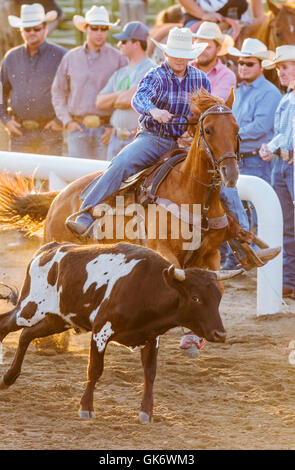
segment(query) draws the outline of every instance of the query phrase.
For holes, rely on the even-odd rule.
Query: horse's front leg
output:
[[[142,401],[141,405],[141,409],[139,413],[139,419],[142,424],[147,424],[152,421],[153,409],[153,386],[156,374],[157,363],[158,345],[158,339],[150,340],[141,351],[141,358],[144,371],[144,392]]]
[[[87,374],[87,385],[84,393],[81,399],[80,404],[79,417],[88,419],[91,418],[95,418],[94,408],[93,403],[93,396],[96,382],[99,379],[103,372],[104,364],[104,360],[105,346],[100,352],[98,349],[98,344],[94,339],[92,334],[90,352]]]

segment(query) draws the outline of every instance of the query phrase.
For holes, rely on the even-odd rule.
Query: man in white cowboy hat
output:
[[[210,92],[210,82],[204,73],[189,65],[189,61],[197,57],[205,48],[207,44],[193,44],[192,32],[188,29],[175,27],[169,33],[167,45],[156,43],[163,51],[165,55],[165,62],[160,66],[153,69],[142,79],[134,96],[132,102],[133,107],[139,114],[140,131],[133,142],[128,145],[113,159],[112,163],[85,198],[80,210],[89,209],[79,215],[75,222],[70,217],[66,222],[67,227],[74,233],[82,237],[86,234],[93,221],[93,217],[89,211],[95,206],[120,188],[122,181],[139,171],[144,169],[158,161],[164,153],[177,147],[177,140],[186,130],[186,118],[191,115],[189,100],[189,94],[203,87]],[[173,124],[173,115],[178,115],[176,124]]]
[[[108,32],[114,25],[110,22],[108,13],[105,7],[92,6],[85,16],[75,15],[73,19],[74,25],[81,31],[86,33],[86,41],[84,45],[73,49],[65,55],[58,69],[52,88],[52,101],[57,115],[62,122],[67,131],[68,152],[70,157],[80,157],[106,160],[107,150],[107,135],[110,130],[109,125],[111,110],[97,110],[95,102],[97,95],[103,88],[114,73],[123,66],[127,65],[128,61],[118,50],[106,43]]]
[[[138,21],[133,21],[125,25],[122,32],[112,35],[115,39],[119,40],[118,46],[123,55],[129,59],[129,64],[116,71],[109,80],[107,84],[97,96],[96,104],[98,110],[104,110],[113,109],[111,123],[113,130],[108,147],[107,156],[107,160],[111,161],[119,152],[121,149],[133,141],[135,136],[138,125],[138,113],[132,109],[131,102],[133,96],[140,81],[150,69],[156,66],[154,62],[147,56],[147,42],[149,34],[149,30],[146,25]]]
[[[272,138],[273,134],[274,118],[274,114],[280,100],[281,95],[277,87],[265,79],[261,63],[263,59],[270,57],[273,53],[267,50],[266,45],[257,39],[251,38],[246,38],[243,43],[241,50],[234,47],[229,47],[227,52],[231,55],[238,58],[238,74],[240,81],[235,92],[235,99],[232,110],[239,126],[240,146],[240,154],[241,160],[239,164],[240,173],[259,177],[270,183],[272,166],[269,162],[263,161],[259,155],[259,150],[261,143]],[[237,211],[239,215],[238,219],[245,219],[244,228],[247,228],[248,222],[245,218],[245,212],[243,207],[232,206],[231,197],[228,197],[227,202],[228,207],[234,212]],[[224,269],[231,269],[235,267],[236,259],[233,254],[228,252],[226,261],[223,265]],[[255,209],[250,208],[249,213],[249,218],[250,226],[255,229],[257,228],[257,218]]]
[[[272,175],[272,183],[280,201],[283,213],[283,296],[295,299],[295,255],[294,220],[294,183],[293,179],[294,165],[294,153],[293,121],[295,117],[295,94],[294,90],[295,82],[295,45],[284,45],[276,48],[276,52],[272,59],[263,61],[262,66],[266,69],[271,69],[276,68],[278,73],[279,79],[282,86],[287,87],[287,93],[282,97],[275,114],[274,129],[274,137],[270,140],[265,140],[261,146],[260,153],[261,158],[267,162],[272,161],[274,154],[277,155]]]
[[[219,57],[227,54],[227,49],[235,43],[231,37],[231,36],[222,33],[219,27],[216,23],[206,21],[202,23],[196,34],[192,35],[196,38],[197,43],[207,42],[208,46],[198,58],[192,64],[204,72],[205,72],[210,81],[212,94],[225,100],[228,98],[231,88],[236,86],[236,75],[227,66],[222,63]]]
[[[31,5],[25,4],[21,6],[20,18],[12,15],[8,17],[9,23],[12,27],[20,29],[24,44],[7,52],[1,67],[1,80],[3,92],[3,102],[0,106],[0,117],[10,136],[9,147],[11,151],[55,155],[62,155],[62,127],[55,114],[51,101],[50,87],[59,64],[67,49],[46,42],[47,32],[47,23],[55,20],[57,16],[57,11],[50,11],[46,14],[42,5],[36,3]],[[8,103],[10,107],[10,113],[8,109]]]

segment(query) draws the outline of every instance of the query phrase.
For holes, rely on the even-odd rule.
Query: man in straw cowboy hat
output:
[[[222,33],[219,27],[216,23],[206,21],[202,23],[196,34],[193,34],[197,43],[207,42],[208,46],[196,60],[191,63],[204,72],[205,72],[210,81],[212,94],[225,100],[228,98],[231,88],[236,86],[236,75],[227,66],[222,63],[219,57],[227,54],[228,47],[232,46],[234,42],[231,36]]]
[[[121,52],[106,43],[108,32],[115,25],[110,22],[108,13],[105,7],[92,6],[85,16],[75,15],[73,19],[74,24],[78,29],[86,34],[86,44],[73,49],[66,54],[60,64],[52,88],[52,101],[57,115],[60,119],[67,131],[68,150],[69,156],[100,159],[105,161],[107,152],[107,136],[109,129],[110,111],[97,110],[95,103],[97,95],[104,87],[113,73],[128,63],[127,58],[123,56]]]
[[[109,80],[107,84],[98,95],[96,102],[97,109],[101,110],[114,109],[110,120],[113,130],[108,147],[107,156],[107,160],[112,160],[119,152],[124,147],[134,140],[136,133],[138,122],[138,113],[133,110],[131,104],[131,100],[138,84],[148,71],[155,66],[154,62],[147,56],[147,42],[149,34],[149,30],[146,25],[138,21],[134,21],[126,24],[122,32],[112,35],[119,41],[118,46],[123,55],[129,59],[129,64],[116,71]]]
[[[10,136],[10,151],[55,155],[62,155],[62,125],[57,119],[51,101],[50,88],[60,61],[66,52],[64,48],[51,44],[46,41],[48,31],[47,23],[55,20],[57,16],[57,11],[50,11],[46,14],[42,5],[36,3],[31,5],[25,4],[21,6],[20,18],[12,15],[8,17],[9,24],[14,28],[20,29],[24,44],[9,51],[4,58],[1,69],[1,80],[3,92],[3,102],[0,106],[0,117]],[[10,111],[8,104],[10,99]]]
[[[194,45],[191,31],[186,28],[179,28],[175,27],[169,33],[167,45],[156,43],[163,51],[165,55],[165,63],[149,72],[140,83],[132,101],[133,107],[139,114],[140,131],[133,142],[126,146],[114,159],[108,169],[98,180],[83,202],[81,210],[88,208],[90,210],[79,215],[75,222],[70,217],[66,223],[68,228],[74,233],[83,237],[93,222],[93,218],[89,211],[99,203],[119,189],[122,181],[139,171],[157,162],[164,153],[177,147],[177,140],[186,130],[186,118],[191,115],[189,100],[189,94],[203,87],[210,92],[210,82],[204,73],[189,65],[189,61],[197,57],[207,47],[206,43]],[[177,124],[173,124],[172,118],[175,114],[179,115]],[[179,125],[180,121],[184,125]]]
[[[270,183],[272,166],[269,162],[263,161],[259,155],[259,149],[262,143],[273,137],[274,114],[280,99],[281,95],[277,87],[267,80],[263,76],[262,60],[271,56],[272,52],[267,50],[266,45],[257,39],[248,38],[243,41],[241,50],[234,47],[229,47],[227,52],[231,55],[238,58],[238,75],[241,80],[235,92],[235,99],[232,110],[239,126],[239,135],[241,139],[240,146],[240,155],[241,159],[239,166],[241,174],[257,176]],[[226,203],[236,216],[243,227],[247,229],[248,222],[244,208],[242,207],[233,206],[230,194],[228,195]],[[231,269],[235,267],[236,259],[232,252],[227,252],[227,258],[223,266],[226,269]],[[250,209],[249,217],[251,226],[256,228],[257,224],[257,218],[255,209]]]
[[[261,144],[260,155],[263,160],[267,162],[272,161],[275,153],[276,157],[272,177],[273,186],[279,198],[283,213],[283,296],[295,299],[295,249],[294,226],[294,153],[293,121],[295,117],[295,45],[284,45],[276,48],[276,52],[272,59],[262,61],[262,66],[266,69],[271,69],[276,68],[278,73],[279,79],[282,86],[287,87],[287,93],[282,97],[275,114],[274,127],[274,137],[266,143]]]

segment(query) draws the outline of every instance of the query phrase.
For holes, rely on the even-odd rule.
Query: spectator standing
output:
[[[52,101],[57,115],[62,122],[67,131],[68,150],[69,156],[74,157],[90,158],[106,160],[109,129],[110,111],[97,111],[95,103],[97,94],[103,89],[112,75],[119,69],[128,64],[128,59],[117,50],[106,43],[108,31],[115,25],[109,22],[109,15],[105,7],[94,6],[86,13],[85,18],[76,14],[73,19],[75,26],[81,31],[86,32],[86,41],[84,45],[73,49],[66,54],[61,62],[52,86]]]
[[[274,166],[272,177],[273,186],[279,198],[281,204],[283,215],[283,296],[295,299],[295,249],[294,226],[294,178],[293,174],[294,170],[293,137],[293,121],[295,117],[295,94],[294,90],[295,80],[295,45],[284,45],[277,48],[275,57],[271,60],[266,60],[262,62],[262,66],[266,69],[272,69],[276,67],[281,85],[288,88],[287,93],[282,97],[275,114],[274,129],[274,137],[266,143],[262,144],[260,151],[261,158],[267,162],[271,161],[275,154],[277,157]]]
[[[233,46],[234,42],[231,36],[222,33],[219,27],[216,23],[206,21],[202,23],[196,34],[193,34],[197,43],[205,42],[209,44],[203,52],[192,64],[204,72],[205,72],[210,81],[212,94],[225,100],[228,98],[231,88],[236,86],[236,77],[233,71],[221,62],[219,57],[227,54],[228,47]]]
[[[62,125],[56,118],[54,109],[52,105],[50,91],[54,76],[61,60],[66,51],[63,47],[47,43],[46,38],[48,33],[47,23],[55,20],[57,16],[56,11],[49,11],[46,15],[42,5],[38,4],[29,5],[25,4],[21,6],[20,18],[11,14],[8,18],[10,26],[20,29],[24,44],[8,51],[3,61],[1,69],[1,80],[3,92],[3,102],[0,106],[0,117],[10,137],[9,146],[10,151],[54,155],[62,155]]]
[[[124,27],[128,22],[135,21],[139,21],[145,24],[146,20],[147,2],[149,0],[119,0],[120,10],[120,24]]]
[[[281,94],[277,87],[265,78],[263,74],[262,60],[269,58],[273,53],[267,50],[266,46],[262,42],[257,39],[248,38],[244,40],[241,50],[230,46],[228,53],[238,58],[238,75],[241,80],[235,92],[235,100],[233,106],[233,113],[240,127],[239,134],[241,139],[240,146],[240,153],[241,159],[239,166],[241,174],[251,175],[260,177],[270,184],[271,178],[272,163],[264,160],[260,157],[259,152],[262,143],[272,140],[274,129],[274,115],[281,98]]]
[[[118,46],[123,55],[129,59],[129,64],[115,72],[106,85],[101,91],[97,97],[96,104],[98,110],[105,110],[114,109],[110,120],[113,130],[108,147],[107,160],[111,160],[118,154],[121,149],[134,140],[138,124],[138,113],[131,108],[131,101],[134,94],[140,81],[151,68],[155,67],[154,62],[147,57],[147,41],[149,34],[148,28],[142,22],[131,22],[126,24],[122,32],[112,36],[119,40]]]

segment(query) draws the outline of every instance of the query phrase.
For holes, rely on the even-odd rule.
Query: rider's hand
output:
[[[22,136],[23,134],[20,129],[21,129],[22,125],[13,119],[10,119],[5,125],[6,130],[7,130],[10,135]]]
[[[76,131],[78,131],[82,132],[83,130],[79,123],[74,121],[69,121],[71,122],[67,123],[66,128],[69,133]]]
[[[151,115],[157,122],[162,123],[166,123],[174,116],[166,110],[162,110],[157,108],[153,108],[150,112]]]
[[[260,148],[259,153],[260,156],[263,160],[268,162],[272,160],[273,156],[273,154],[269,149],[267,145],[268,144],[263,143]]]

